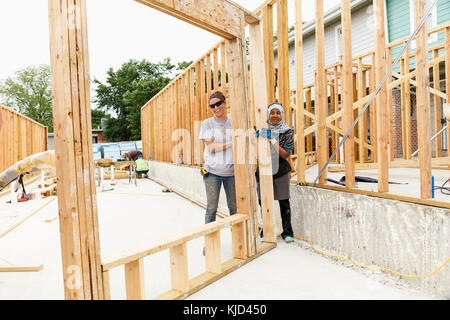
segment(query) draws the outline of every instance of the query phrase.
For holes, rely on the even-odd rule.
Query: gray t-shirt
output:
[[[207,147],[205,147],[204,154],[204,159],[205,163],[204,166],[207,171],[219,176],[234,176],[234,167],[233,148],[231,147],[219,152],[211,153]],[[224,143],[232,141],[232,126],[231,121],[228,117],[225,121],[219,121],[212,117],[203,121],[199,135],[199,140],[208,140],[212,139],[214,143]]]

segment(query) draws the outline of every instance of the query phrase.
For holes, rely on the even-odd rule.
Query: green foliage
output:
[[[167,85],[171,80],[170,76],[175,67],[171,62],[169,57],[164,60],[156,64],[150,62],[145,59],[141,61],[131,60],[125,63],[115,72],[111,67],[107,73],[106,83],[102,83],[95,78],[94,82],[96,85],[96,96],[93,100],[101,110],[108,112],[115,115],[106,121],[105,134],[109,141],[128,141],[141,139],[141,107]]]
[[[46,65],[32,66],[17,71],[13,77],[9,77],[0,83],[0,96],[5,105],[36,121],[48,127],[49,132],[53,132],[52,98],[51,83],[51,76],[50,67]]]
[[[110,117],[105,111],[96,109],[91,109],[92,123],[92,128],[94,129],[96,129],[100,128],[103,119],[108,120]]]

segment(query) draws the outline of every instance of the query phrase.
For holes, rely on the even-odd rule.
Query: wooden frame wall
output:
[[[4,171],[17,162],[33,154],[47,151],[48,147],[47,142],[48,128],[33,120],[24,116],[17,112],[0,104],[0,111],[2,120],[0,120],[0,154],[2,155],[0,158],[0,172]]]
[[[141,126],[152,139],[143,141],[144,155],[167,161],[177,161],[181,156],[189,162],[200,166],[203,148],[197,138],[201,120],[207,117],[207,95],[210,91],[219,89],[219,47],[221,51],[221,86],[228,95],[231,115],[234,130],[233,141],[238,215],[230,219],[246,217],[233,231],[234,248],[233,253],[236,258],[245,259],[256,256],[262,249],[259,239],[256,211],[257,207],[254,172],[246,156],[241,162],[238,153],[249,155],[250,145],[249,134],[252,122],[245,50],[245,23],[250,23],[253,41],[252,52],[261,58],[262,42],[260,19],[244,9],[229,1],[208,0],[201,9],[182,2],[173,3],[155,0],[136,0],[139,2],[226,38],[204,59],[200,59],[143,108]],[[50,50],[52,71],[53,109],[54,115],[58,186],[58,201],[60,220],[65,299],[103,299],[109,297],[109,277],[101,270],[99,242],[96,192],[94,177],[91,123],[90,115],[89,75],[86,4],[85,0],[49,0]],[[175,290],[187,291],[186,243],[171,247],[171,265],[176,267],[172,278]],[[207,240],[207,265],[209,271],[219,272],[218,255],[212,254],[219,243],[217,233],[210,233],[212,227],[206,224],[204,233]],[[180,153],[179,146],[174,147],[173,129],[184,129],[195,134],[183,139],[183,144],[190,142],[189,152]],[[125,265],[126,279],[143,279],[143,263],[141,259]],[[127,293],[130,298],[143,298],[144,287],[141,282],[127,281]],[[253,101],[259,105],[268,103],[263,89]],[[261,181],[263,190],[272,190],[271,175]],[[273,203],[265,202],[266,218],[273,213]],[[265,61],[258,58],[253,62],[255,71],[262,67]],[[268,238],[274,238],[273,227],[267,225]],[[210,68],[214,68],[213,83],[210,87]],[[229,87],[225,88],[227,69],[229,77]]]
[[[328,150],[320,146],[325,145],[330,132],[332,150],[336,149],[340,138],[346,133],[356,116],[360,113],[393,61],[394,48],[405,45],[407,38],[400,39],[386,45],[382,40],[384,36],[384,5],[382,1],[374,0],[374,21],[378,26],[374,35],[377,45],[375,50],[351,57],[350,46],[345,46],[344,61],[327,66],[323,62],[323,48],[320,44],[322,25],[321,9],[316,17],[317,23],[317,62],[320,72],[316,72],[316,83],[307,85],[297,82],[296,89],[290,92],[289,107],[285,114],[295,111],[296,151],[292,158],[296,160],[294,165],[298,183],[303,182],[306,168],[318,161],[320,170],[328,159]],[[388,171],[389,166],[397,167],[405,162],[394,163],[394,133],[392,96],[394,89],[400,89],[402,108],[402,143],[404,160],[411,160],[412,151],[411,96],[411,86],[417,87],[416,70],[410,70],[411,62],[415,62],[417,51],[407,51],[400,63],[401,73],[394,72],[354,129],[344,147],[344,156],[349,158],[343,162],[346,169],[347,187],[354,187],[353,179],[355,170],[368,167],[376,167],[379,172],[379,192],[389,192]],[[287,100],[284,96],[289,77],[289,71],[283,63],[288,47],[285,32],[285,20],[278,19],[287,15],[285,1],[267,0],[254,13],[262,16],[264,56],[268,101]],[[447,100],[448,93],[441,92],[438,82],[439,63],[449,60],[450,36],[450,23],[431,29],[428,34],[442,32],[445,36],[445,43],[424,50],[432,53],[432,59],[428,64],[435,76],[435,80],[429,90],[437,106],[441,98]],[[299,80],[302,75],[302,45],[301,28],[297,23],[295,47],[296,53],[296,75]],[[345,42],[350,43],[351,14],[349,4],[343,0],[341,5]],[[274,64],[273,21],[276,9],[278,40],[278,53],[281,61],[276,75]],[[435,133],[441,129],[439,118],[440,108],[435,107]],[[437,137],[436,161],[443,162],[439,148],[442,139]],[[342,170],[340,166],[328,168],[322,176],[319,183],[324,184],[327,170]],[[340,163],[342,159],[339,151],[331,162]],[[312,146],[313,135],[316,135],[316,147]],[[319,9],[323,5],[320,0],[315,2]],[[303,101],[303,108],[297,108],[299,101]],[[416,166],[415,162],[410,162],[407,166]],[[450,63],[445,64],[448,73]],[[306,139],[296,139],[300,135]],[[331,94],[320,94],[327,91]],[[450,135],[447,135],[450,144]]]

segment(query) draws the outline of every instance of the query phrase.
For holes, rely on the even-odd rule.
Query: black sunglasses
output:
[[[220,101],[214,104],[210,104],[209,106],[212,110],[213,109],[216,107],[220,107],[218,106],[222,105],[223,101]]]

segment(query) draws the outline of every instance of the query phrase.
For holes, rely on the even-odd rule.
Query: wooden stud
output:
[[[231,75],[229,93],[230,99],[232,127],[235,133],[233,139],[233,143],[237,209],[239,213],[250,215],[247,234],[249,238],[248,247],[248,253],[251,257],[256,254],[256,243],[255,233],[257,230],[257,222],[255,221],[257,201],[254,192],[256,183],[253,172],[246,156],[244,163],[239,163],[240,153],[249,154],[249,138],[244,136],[249,132],[249,117],[250,119],[248,104],[249,100],[248,96],[247,79],[247,65],[245,55],[245,40],[240,38],[232,40],[227,40],[226,45],[227,51],[228,69]],[[246,141],[242,147],[238,145],[238,141]]]
[[[273,6],[267,5],[262,9],[263,29],[264,56],[265,66],[268,101],[271,103],[275,101],[275,76],[274,59],[273,22]]]
[[[139,259],[126,264],[125,263],[124,269],[125,267],[126,292],[127,300],[145,300],[145,287],[144,272],[144,268],[143,259]]]
[[[220,231],[216,231],[216,232],[209,234],[205,236],[205,248],[206,268],[206,272],[210,272],[219,274],[222,272],[221,253]]]
[[[343,47],[342,84],[342,108],[344,112],[343,119],[343,128],[344,132],[348,132],[353,122],[353,103],[354,99],[353,86],[352,53],[351,18],[350,0],[341,0],[342,21],[343,43],[346,43]],[[352,132],[344,143],[344,147],[345,179],[346,187],[353,188],[355,185],[355,179],[354,166],[355,162],[354,145],[354,133]]]
[[[297,142],[296,146],[297,162],[297,179],[298,183],[306,181],[305,172],[306,167],[305,150],[304,127],[305,127],[304,110],[303,72],[303,22],[302,5],[301,0],[295,0],[295,55],[296,77],[296,126]]]
[[[110,282],[110,278],[109,271],[107,270],[103,272],[103,283],[104,299],[107,300],[111,300],[111,293]]]
[[[446,82],[445,80],[446,86],[446,102],[450,104],[450,79],[449,81],[450,73],[450,27],[446,27],[444,31],[444,38],[445,46],[444,50],[445,60],[445,68]],[[447,126],[447,155],[450,155],[450,120],[446,120]]]
[[[421,192],[421,199],[428,199],[432,197],[431,174],[431,153],[430,112],[429,75],[427,41],[427,24],[425,24],[417,34],[416,67],[417,80],[416,97],[418,128],[418,139],[420,152],[419,153]],[[416,25],[419,24],[425,13],[426,0],[415,0],[415,7]]]
[[[316,150],[318,157],[318,172],[320,173],[323,169],[328,159],[328,130],[326,126],[326,118],[328,114],[327,92],[325,68],[324,37],[324,19],[323,0],[316,0],[316,48],[317,82],[317,89],[315,92],[315,107],[317,120]],[[325,170],[319,180],[319,184],[326,184],[327,170]]]
[[[434,107],[435,133],[439,132],[441,129],[441,104],[440,97],[434,94]],[[440,91],[440,81],[439,68],[439,64],[433,65],[433,77],[434,89]],[[435,155],[437,157],[442,157],[442,136],[438,136],[435,141],[436,150]],[[438,58],[439,54],[439,50],[433,50],[433,57],[434,59]]]
[[[254,24],[249,26],[250,36],[251,77],[253,81],[253,87],[255,91],[254,97],[255,111],[255,118],[257,129],[267,128],[267,108],[268,104],[264,65],[265,63],[263,51],[263,44],[261,24]],[[274,201],[272,167],[272,162],[270,152],[270,142],[266,139],[260,138],[258,141],[258,153],[259,175],[261,198],[261,206],[263,221],[264,238],[266,242],[276,243],[274,212]]]
[[[389,159],[390,161],[394,161],[395,156],[394,145],[394,131],[393,129],[394,125],[393,120],[394,122],[393,105],[393,96],[392,89],[388,89],[387,92],[388,115],[389,119]],[[392,64],[392,48],[388,47],[386,50],[387,60],[387,64],[386,69],[389,70]],[[392,81],[392,77],[393,76],[389,75],[386,82],[386,83],[387,88]]]
[[[406,160],[410,160],[412,156],[412,143],[411,114],[411,102],[410,85],[410,81],[406,79],[405,84],[405,126],[406,134],[405,132],[406,137],[405,141],[406,145]],[[405,65],[405,72],[409,74],[410,67],[409,50],[407,49],[405,53],[404,63]]]
[[[335,102],[334,111],[335,113],[338,112],[339,106],[339,81],[338,66],[335,66],[334,69],[333,73],[334,77],[334,96],[335,94],[334,101]],[[340,137],[338,133],[334,132],[335,139],[336,143],[336,148],[339,143],[339,137]],[[336,152],[336,162],[340,163],[340,152]],[[338,126],[338,123],[335,119],[332,123],[334,126]]]
[[[94,177],[92,141],[92,133],[90,123],[89,67],[88,60],[86,14],[85,0],[49,0],[50,42],[50,51],[52,70],[53,106],[55,134],[56,163],[64,163],[64,166],[57,166],[58,186],[58,199],[60,219],[61,243],[63,266],[64,285],[66,299],[102,299],[103,295],[99,249],[96,196]]]
[[[247,252],[246,229],[246,222],[241,222],[241,223],[233,225],[232,228],[232,247],[233,257],[235,258],[242,259],[246,259],[248,256]]]
[[[227,76],[226,57],[226,53],[225,42],[222,42],[221,45],[221,68],[220,66],[221,74],[221,84],[220,88],[222,92],[225,96],[226,98],[228,95],[228,91]]]
[[[289,57],[288,34],[288,11],[287,0],[277,0],[277,29],[278,59],[278,88],[279,102],[283,105],[285,116],[285,122],[291,127],[292,123],[290,101],[289,69]]]
[[[312,101],[311,88],[307,88],[305,94],[305,101],[306,99],[305,107],[307,112],[311,113],[312,109]],[[306,138],[307,152],[312,152],[313,148],[312,138],[312,134],[308,134]],[[306,120],[306,126],[307,128],[311,126],[312,124],[312,119],[309,117],[307,117]]]
[[[172,288],[183,292],[188,291],[189,287],[188,271],[187,248],[186,242],[183,244],[171,247],[170,250],[171,280],[172,278]]]
[[[207,98],[208,100],[212,92],[212,88],[211,63],[211,56],[208,52],[207,56],[206,75],[206,82]],[[209,118],[213,116],[212,110],[208,107],[207,116]]]
[[[357,79],[358,86],[357,95],[357,99],[359,100],[363,98],[365,89],[363,79],[363,73],[362,58],[358,58]],[[359,137],[360,141],[359,146],[359,159],[360,163],[364,163],[364,156],[365,152],[364,143],[364,134],[365,130],[364,125],[364,117],[363,119],[362,117],[358,123],[359,131]],[[362,106],[358,108],[358,115],[362,110]]]
[[[378,192],[389,192],[388,169],[389,162],[388,151],[389,129],[388,122],[389,124],[387,100],[387,87],[385,83],[379,92],[376,99],[377,101],[376,122],[377,130],[377,162],[379,163],[378,178]],[[375,72],[375,81],[377,85],[381,82],[386,72],[385,36],[384,11],[384,0],[374,0],[375,39],[375,62],[374,66]]]

